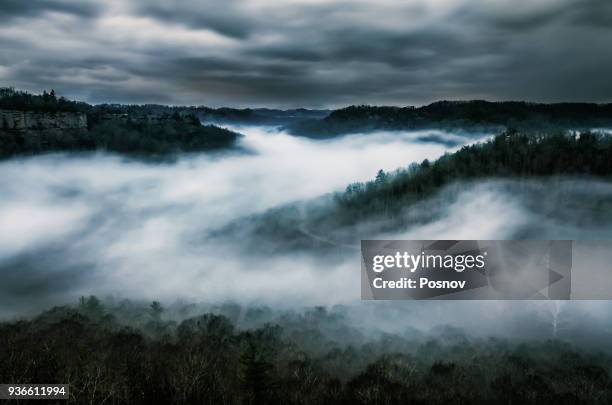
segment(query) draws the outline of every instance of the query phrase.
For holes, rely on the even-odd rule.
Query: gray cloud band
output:
[[[392,104],[419,104],[449,98],[527,99],[537,101],[609,101],[612,85],[607,73],[612,67],[610,51],[612,4],[609,0],[554,1],[517,8],[513,1],[481,2],[466,0],[435,6],[420,0],[405,2],[288,2],[226,1],[221,8],[216,0],[166,2],[155,0],[133,0],[126,2],[91,0],[71,1],[67,0],[31,1],[3,0],[0,4],[0,83],[37,91],[54,87],[60,94],[95,102],[159,102],[163,103],[291,107],[300,106],[342,106],[355,103]],[[213,32],[216,39],[205,40]]]
[[[553,240],[497,241],[441,241],[363,240],[362,245],[362,299],[388,300],[419,299],[489,300],[496,299],[527,300],[612,299],[612,286],[605,274],[612,275],[609,262],[596,261],[597,251],[605,256],[612,242]],[[572,278],[577,278],[579,283],[573,283]]]

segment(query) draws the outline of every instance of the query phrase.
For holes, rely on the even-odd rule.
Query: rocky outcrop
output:
[[[37,132],[65,130],[87,130],[87,118],[86,114],[78,112],[61,112],[53,113],[26,111],[8,110],[0,109],[0,130],[22,132],[26,133],[31,132]]]
[[[84,138],[88,133],[86,114],[78,112],[44,112],[9,110],[0,109],[0,156],[16,154],[23,150],[32,151],[30,152],[61,149],[61,145],[71,145],[75,140]]]

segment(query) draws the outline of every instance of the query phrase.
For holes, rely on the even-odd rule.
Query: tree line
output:
[[[348,133],[384,130],[442,129],[472,131],[497,131],[512,128],[525,132],[547,132],[572,129],[587,129],[612,126],[612,104],[576,103],[566,103],[546,104],[523,102],[490,102],[479,100],[471,101],[442,101],[419,107],[402,107],[362,105],[352,106],[332,111],[327,117],[316,119],[307,119],[288,125],[288,129],[296,134],[312,137],[326,138]]]
[[[379,172],[374,180],[364,183],[354,183],[348,186],[345,192],[335,195],[334,217],[343,219],[346,223],[374,217],[384,217],[395,218],[412,204],[428,196],[454,181],[467,181],[480,178],[535,178],[544,176],[567,175],[609,177],[612,173],[612,139],[609,135],[587,132],[576,134],[555,133],[548,135],[528,135],[511,129],[486,142],[465,146],[455,153],[445,155],[433,162],[426,160],[420,163],[416,163],[392,173]]]
[[[0,323],[0,381],[11,383],[66,383],[70,385],[70,403],[115,404],[392,404],[608,404],[612,400],[611,359],[608,354],[558,340],[514,341],[494,338],[472,339],[456,328],[444,327],[437,336],[420,338],[410,334],[383,334],[372,339],[347,325],[340,314],[318,306],[298,314],[278,316],[274,322],[242,327],[232,313],[237,312],[254,322],[261,314],[257,308],[227,308],[224,314],[210,312],[186,317],[183,321],[172,320],[160,303],[155,302],[148,306],[125,301],[110,307],[94,297],[87,297],[75,306],[56,307],[33,318]],[[37,403],[25,400],[19,403]]]

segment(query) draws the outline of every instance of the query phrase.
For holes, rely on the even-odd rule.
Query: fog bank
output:
[[[189,155],[168,164],[150,164],[105,154],[83,155],[50,155],[0,162],[0,264],[5,282],[0,289],[0,301],[5,312],[10,313],[23,307],[43,305],[84,294],[114,294],[138,298],[170,299],[176,297],[196,300],[241,299],[282,301],[289,297],[295,298],[293,285],[316,287],[320,281],[311,270],[313,258],[298,258],[299,266],[292,265],[294,258],[277,257],[256,265],[249,263],[249,257],[219,256],[198,242],[207,232],[239,217],[263,211],[272,207],[342,189],[351,182],[372,178],[379,169],[390,170],[425,158],[434,159],[450,149],[448,143],[468,142],[469,138],[437,131],[358,134],[326,141],[316,141],[290,136],[272,128],[240,127],[235,129],[247,135],[241,141],[241,150],[218,155]],[[352,265],[328,273],[337,282],[346,282],[343,277]],[[303,301],[316,301],[320,297],[304,294]],[[426,142],[428,135],[437,142]]]
[[[341,190],[349,183],[371,179],[379,169],[391,170],[427,159],[433,159],[484,136],[464,137],[439,131],[357,134],[320,142],[291,136],[273,128],[232,128],[245,134],[240,150],[218,155],[184,155],[173,163],[151,164],[104,154],[70,156],[59,154],[0,162],[0,270],[3,282],[0,286],[0,316],[9,317],[76,300],[81,294],[148,300],[199,302],[236,302],[246,305],[268,305],[278,308],[346,304],[356,309],[351,314],[356,322],[375,322],[382,330],[447,323],[475,327],[474,319],[492,322],[481,329],[493,331],[507,314],[505,303],[359,303],[360,268],[358,251],[345,248],[332,258],[315,253],[282,251],[263,257],[242,248],[243,239],[217,241],[206,238],[209,233],[241,217],[261,213],[271,208]],[[549,189],[548,179],[534,180],[529,188],[511,181],[491,180],[450,186],[413,210],[428,209],[431,220],[390,235],[373,233],[353,234],[352,244],[363,238],[388,237],[414,239],[510,239],[518,237],[569,238],[612,238],[612,222],[605,215],[593,219],[594,208],[582,201],[612,201],[612,186],[607,182],[584,179],[555,179],[554,188],[562,191],[542,199],[541,189]],[[606,305],[573,303],[575,309],[588,307],[591,314],[609,315]],[[550,210],[559,200],[575,202],[552,215]],[[276,243],[272,238],[261,243]]]

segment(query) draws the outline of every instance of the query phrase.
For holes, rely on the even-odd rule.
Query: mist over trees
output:
[[[321,404],[330,403],[353,404],[489,404],[493,403],[514,404],[608,404],[612,399],[611,356],[588,345],[578,346],[551,336],[549,340],[475,339],[456,327],[441,326],[424,335],[408,328],[404,333],[369,336],[348,324],[341,310],[331,311],[319,306],[300,313],[273,313],[270,309],[227,304],[212,312],[198,314],[188,305],[172,310],[185,313],[177,320],[158,302],[147,305],[125,301],[109,305],[92,296],[82,298],[77,306],[56,307],[31,319],[0,323],[0,380],[24,384],[41,382],[70,384],[70,403],[145,404],[219,404]]]
[[[435,205],[424,211],[415,207],[453,184],[465,184],[486,179],[506,179],[526,182],[541,179],[553,179],[560,176],[608,179],[612,172],[612,137],[606,134],[587,132],[570,134],[556,133],[545,135],[525,134],[511,129],[488,141],[465,146],[456,152],[447,154],[434,161],[425,160],[391,172],[379,171],[372,181],[349,184],[345,190],[314,201],[297,203],[274,208],[265,213],[241,219],[221,230],[216,235],[221,236],[225,233],[248,232],[259,235],[269,235],[288,251],[313,248],[333,251],[347,243],[354,243],[355,234],[364,237],[364,232],[370,236],[402,229],[432,220],[437,211]],[[552,198],[565,198],[572,201],[576,217],[586,209],[590,217],[602,219],[612,206],[610,200],[599,200],[587,196],[588,201],[579,201],[567,195],[562,197],[564,187],[558,190],[554,188],[540,192],[548,192]],[[541,209],[554,211],[555,207],[545,206],[543,197]],[[535,188],[525,183],[524,192]],[[566,222],[571,223],[572,218],[566,218]]]
[[[345,193],[336,195],[338,212],[341,216],[340,222],[354,222],[372,216],[385,216],[394,218],[407,206],[431,194],[445,185],[455,181],[490,177],[503,178],[507,177],[526,178],[561,175],[600,176],[612,176],[612,137],[596,133],[584,132],[577,135],[556,134],[535,136],[522,134],[511,130],[497,136],[492,140],[484,143],[465,146],[455,153],[446,155],[433,162],[427,160],[391,174],[379,172],[375,180],[365,183],[355,183],[348,186]]]
[[[405,404],[606,404],[612,401],[611,361],[608,329],[600,324],[589,324],[588,314],[570,315],[562,308],[517,314],[520,333],[537,333],[537,339],[483,338],[455,326],[438,325],[428,331],[407,327],[388,333],[355,327],[341,309],[309,308],[301,312],[281,312],[265,307],[242,307],[232,303],[204,311],[189,303],[172,309],[157,301],[145,304],[123,301],[112,303],[85,296],[75,306],[56,307],[32,318],[0,321],[0,383],[70,383],[71,397],[68,403],[142,404],[172,403],[289,404]],[[527,180],[565,175],[609,180],[612,169],[612,138],[589,131],[572,133],[542,130],[554,120],[564,126],[606,124],[610,106],[571,104],[547,106],[522,103],[471,103],[440,103],[421,109],[354,107],[334,112],[326,119],[303,124],[306,131],[321,129],[321,137],[354,130],[416,128],[442,125],[481,129],[514,124],[519,128],[536,123],[537,130],[507,130],[488,142],[472,145],[434,161],[425,160],[394,172],[378,171],[372,181],[354,184],[324,200],[287,205],[238,221],[210,236],[204,231],[190,234],[190,243],[203,244],[238,230],[231,240],[254,260],[257,254],[295,254],[282,271],[297,270],[301,247],[344,247],[332,235],[334,230],[347,230],[352,239],[362,236],[365,226],[374,223],[378,231],[396,229],[427,219],[405,213],[450,184],[493,178]],[[203,126],[190,108],[159,106],[88,105],[59,98],[51,91],[38,96],[6,89],[0,93],[0,108],[49,114],[70,113],[86,114],[87,124],[83,131],[47,133],[44,142],[36,142],[20,133],[3,133],[0,156],[9,157],[52,151],[106,150],[129,155],[157,156],[190,151],[220,149],[234,145],[238,134],[213,126]],[[27,251],[15,262],[15,278],[26,273],[29,260],[49,271],[46,258]],[[207,113],[247,120],[290,119],[262,112],[213,111]],[[587,208],[593,221],[611,212],[610,200],[598,201],[590,194]],[[72,285],[71,272],[66,284],[50,284],[52,275],[26,287],[40,296],[43,282],[48,287]],[[162,268],[175,259],[172,253],[158,256],[145,249]],[[332,255],[323,256],[323,271],[331,269],[340,261]],[[188,213],[187,221],[207,221],[204,215],[193,215],[174,200],[172,204]],[[74,250],[54,250],[53,255],[73,258]],[[163,218],[163,206],[145,209]],[[100,216],[117,206],[101,205]],[[69,189],[61,203],[75,199]],[[573,207],[575,213],[585,206],[582,200]],[[161,275],[144,266],[152,279]],[[226,199],[213,202],[224,210]],[[140,230],[146,216],[135,219]],[[57,260],[60,271],[66,271],[63,261]],[[18,283],[17,294],[27,289]],[[107,228],[121,227],[117,221]],[[199,194],[195,203],[204,204]],[[484,304],[488,314],[496,314]]]
[[[202,151],[230,147],[235,143],[238,134],[212,125],[200,125],[199,121],[235,125],[278,125],[293,134],[316,139],[323,139],[349,133],[379,130],[393,130],[444,129],[467,133],[480,132],[501,132],[510,128],[518,129],[523,133],[543,134],[568,130],[588,130],[592,128],[612,126],[612,104],[574,103],[542,104],[521,102],[443,101],[420,107],[351,106],[333,111],[298,109],[291,110],[216,108],[200,106],[126,105],[113,104],[91,105],[56,96],[54,89],[37,95],[11,88],[0,88],[0,109],[52,114],[63,113],[81,113],[87,116],[87,131],[71,134],[47,134],[42,141],[37,140],[0,128],[3,138],[0,157],[54,151],[107,150],[126,154],[161,155],[185,151]]]

